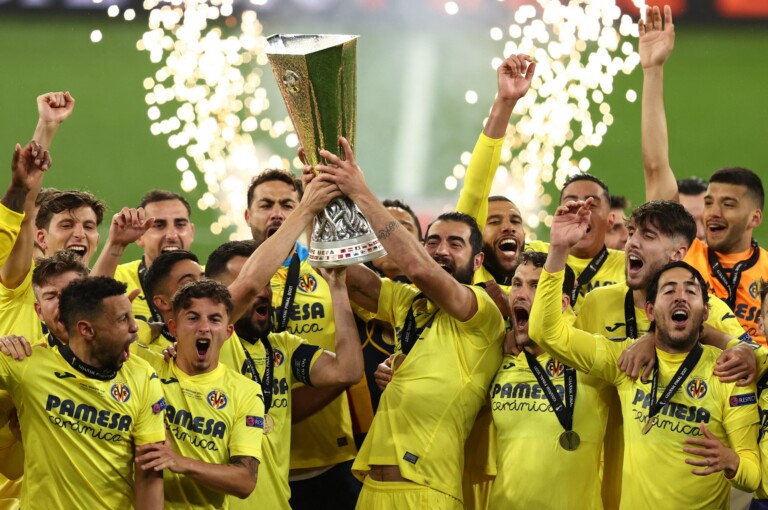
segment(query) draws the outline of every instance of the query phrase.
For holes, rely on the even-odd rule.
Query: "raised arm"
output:
[[[524,96],[529,89],[536,65],[528,55],[520,54],[508,57],[497,70],[498,91],[482,134],[478,140],[473,151],[456,208],[457,211],[467,214],[475,218],[481,231],[484,227],[488,209],[487,200],[500,158],[502,143],[514,108],[518,100]]]
[[[663,25],[660,9],[656,7],[646,7],[646,22],[638,21],[639,39],[639,51],[643,73],[642,112],[641,122],[642,152],[646,191],[646,200],[678,200],[677,183],[669,161],[668,135],[663,92],[663,66],[673,49],[675,36],[671,8],[665,5],[665,19]]]
[[[143,208],[129,208],[125,207],[113,216],[107,240],[91,272],[91,276],[104,276],[113,277],[122,256],[126,248],[140,238],[154,223],[154,218],[145,218],[145,212]]]
[[[256,295],[269,283],[271,278],[292,250],[296,241],[310,222],[325,206],[331,200],[341,196],[341,192],[333,185],[326,181],[314,179],[306,188],[303,198],[299,204],[275,233],[266,239],[255,251],[244,264],[237,278],[229,287],[235,308],[231,318],[233,323],[242,315],[251,304]]]
[[[3,238],[0,244],[0,283],[10,288],[14,288],[23,281],[31,265],[33,243],[35,230],[34,219],[34,203],[42,184],[44,172],[51,166],[50,154],[35,141],[31,141],[23,148],[17,144],[13,154],[11,168],[12,172],[10,186],[0,201],[5,208],[0,226],[0,233]]]
[[[529,333],[531,338],[546,351],[566,364],[584,372],[590,372],[595,364],[598,337],[570,326],[563,320],[562,307],[562,287],[564,279],[564,270],[569,251],[582,237],[587,229],[591,213],[589,208],[592,198],[585,201],[574,202],[570,201],[557,208],[551,229],[549,252],[537,288],[529,319]]]
[[[364,265],[360,264],[361,265],[351,266],[347,269],[346,279],[349,299],[357,305],[369,311],[374,313],[378,312],[378,304],[381,287],[381,280],[379,276]]]
[[[416,238],[405,230],[399,222],[395,220],[365,183],[362,171],[356,163],[351,147],[346,139],[340,138],[340,144],[345,153],[344,160],[328,151],[321,151],[320,155],[327,161],[327,165],[316,165],[320,173],[313,181],[324,180],[335,184],[356,203],[368,220],[379,239],[387,251],[408,278],[413,283],[444,311],[461,321],[465,321],[473,317],[478,308],[475,294],[467,287],[461,284],[432,259]]]
[[[363,359],[359,336],[347,294],[346,276],[343,267],[333,269],[321,269],[321,274],[329,285],[334,313],[336,329],[335,336],[335,354],[327,351],[323,352],[311,368],[310,379],[313,386],[328,386],[341,385],[348,386],[359,382],[363,375]]]

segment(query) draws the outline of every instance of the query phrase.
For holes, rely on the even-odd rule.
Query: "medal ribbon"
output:
[[[423,293],[419,293],[414,299],[406,317],[404,324],[398,335],[399,339],[400,339],[402,352],[407,355],[413,347],[423,331],[431,326],[434,320],[436,313],[431,315],[431,316],[423,328],[417,328],[414,312],[414,305],[416,301],[425,297]]]
[[[607,248],[604,245],[601,250],[590,262],[583,272],[576,278],[571,295],[571,307],[574,306],[579,296],[579,291],[582,286],[590,282],[606,261],[608,254]]]
[[[265,414],[270,410],[273,394],[274,360],[273,350],[268,339],[268,335],[263,335],[260,339],[264,346],[266,351],[266,360],[264,376],[260,378],[253,360],[248,350],[242,345],[246,359],[245,368],[243,375],[248,376],[253,380],[260,384],[264,400]],[[246,341],[255,344],[256,340],[252,340],[245,338]]]
[[[737,295],[737,291],[742,273],[755,265],[759,259],[760,251],[759,247],[756,241],[752,238],[751,245],[753,250],[752,254],[747,260],[743,260],[734,265],[730,272],[731,276],[728,278],[726,270],[722,267],[716,254],[712,249],[708,247],[707,253],[709,265],[713,274],[727,290],[728,296],[726,302],[732,311],[735,310],[735,303]]]
[[[286,330],[289,319],[289,313],[294,301],[299,281],[300,273],[300,262],[298,253],[293,253],[289,267],[281,305],[277,312],[277,320],[275,326],[275,332],[282,332]]]
[[[624,306],[626,337],[637,339],[639,334],[637,325],[637,321],[634,306],[633,293],[632,289],[628,289],[625,298]]]
[[[545,372],[542,366],[532,354],[523,348],[529,366],[539,384],[542,388],[547,399],[552,407],[561,426],[567,431],[571,431],[573,427],[573,418],[577,383],[576,372],[574,368],[565,365],[564,373],[565,401],[562,400],[556,390],[555,386]]]
[[[654,367],[653,372],[648,421],[652,420],[664,406],[668,404],[672,397],[682,385],[685,380],[690,374],[702,356],[703,350],[701,345],[698,341],[694,347],[688,354],[683,362],[676,372],[660,398],[656,400],[658,385],[658,358]]]

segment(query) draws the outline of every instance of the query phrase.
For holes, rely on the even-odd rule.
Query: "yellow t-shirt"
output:
[[[575,326],[585,331],[604,336],[612,340],[622,340],[627,337],[624,307],[625,296],[628,290],[626,282],[598,288],[586,295],[579,310]],[[709,316],[706,323],[714,328],[737,338],[744,334],[743,329],[733,313],[723,301],[714,295],[709,295]],[[638,337],[648,332],[650,328],[650,322],[644,309],[633,306],[638,330]]]
[[[27,508],[132,508],[133,499],[134,446],[165,441],[165,431],[162,412],[165,402],[158,377],[147,363],[133,357],[124,363],[114,379],[104,381],[87,377],[74,368],[62,357],[57,348],[34,346],[32,355],[21,362],[0,355],[0,387],[9,391],[18,410],[25,450],[25,482],[22,487],[22,498]]]
[[[253,493],[247,498],[243,500],[232,498],[230,508],[248,510],[256,506],[278,510],[289,510],[290,489],[288,481],[289,471],[289,454],[291,443],[291,388],[296,381],[308,381],[311,369],[323,350],[290,333],[270,333],[268,338],[273,354],[272,400],[268,413],[271,430],[265,432],[262,448],[263,452],[263,460],[260,466],[258,483]],[[222,357],[221,361],[229,366],[235,366],[240,373],[250,377],[250,372],[243,348],[247,350],[261,381],[263,381],[266,365],[266,348],[260,340],[252,343],[235,335],[227,341],[242,346],[232,352],[239,354],[234,361],[231,356]]]
[[[292,470],[331,466],[354,458],[356,453],[349,405],[346,393],[342,393],[340,396],[320,411],[292,427],[291,454],[290,466]],[[301,259],[299,283],[297,288],[293,305],[289,313],[287,332],[305,339],[310,343],[331,351],[335,350],[335,325],[330,290],[327,283],[308,263],[306,248],[297,244],[297,251]],[[279,269],[271,279],[273,291],[273,305],[276,310],[280,308],[287,277],[288,268],[286,264]]]
[[[626,281],[625,266],[625,254],[623,251],[608,249],[608,256],[600,268],[589,282],[583,282],[579,290],[579,296],[575,304],[570,304],[574,311],[578,314],[583,303],[584,297],[591,291],[596,288],[610,285]],[[568,265],[574,272],[577,279],[587,267],[592,259],[584,259],[569,255],[567,260]],[[532,241],[526,244],[526,249],[548,253],[549,244],[542,241]]]
[[[760,297],[758,288],[760,277],[765,278],[768,273],[768,251],[760,247],[760,253],[757,263],[750,268],[742,272],[737,291],[734,312],[743,329],[753,340],[762,345],[766,346],[766,338],[762,335],[757,323],[760,313]],[[727,300],[728,292],[711,270],[707,257],[708,249],[707,244],[695,238],[684,259],[702,274],[710,288],[710,292],[722,299]],[[748,259],[752,254],[752,247],[745,252],[725,255],[718,253],[718,258],[729,277],[730,269],[740,261]]]
[[[373,465],[398,465],[404,478],[462,500],[462,481],[464,446],[502,357],[501,344],[504,332],[504,322],[495,304],[485,291],[476,287],[468,286],[476,295],[478,307],[476,314],[465,322],[458,321],[429,302],[423,307],[415,306],[414,315],[418,327],[424,327],[433,315],[433,322],[422,334],[396,372],[382,396],[370,430],[353,465],[353,472],[362,479]],[[378,304],[378,316],[392,324],[402,325],[419,290],[407,285],[383,279]]]
[[[617,359],[630,341],[615,342],[599,335],[592,335],[563,323],[560,310],[564,271],[552,274],[543,269],[530,319],[530,335],[552,355],[567,364],[616,386],[622,406],[624,439],[625,443],[621,509],[648,508],[726,508],[729,500],[729,482],[723,475],[698,476],[691,473],[691,466],[685,463],[685,458],[691,456],[682,451],[687,437],[703,437],[698,426],[702,421],[723,444],[729,445],[740,457],[739,468],[731,482],[736,488],[749,492],[755,490],[761,480],[757,447],[758,417],[755,386],[739,388],[733,383],[723,383],[712,373],[721,350],[704,345],[701,358],[672,399],[657,415],[659,421],[646,436],[641,431],[648,418],[651,381],[632,380],[617,368]],[[659,376],[658,398],[685,358],[686,354],[670,354],[657,349]]]
[[[22,336],[29,340],[38,338],[42,335],[47,334],[47,328],[43,325],[35,311],[34,306],[36,300],[32,286],[32,275],[34,268],[34,263],[32,263],[28,272],[21,284],[14,289],[9,289],[0,283],[0,336],[11,334]]]
[[[131,292],[137,289],[141,291],[132,303],[133,313],[135,318],[148,322],[152,319],[152,315],[141,285],[138,273],[141,258],[130,262],[118,265],[115,271],[114,278],[117,280],[126,284],[127,288],[126,294],[130,295]]]
[[[497,431],[497,475],[491,494],[491,508],[542,508],[603,509],[600,493],[601,483],[599,474],[600,458],[608,411],[606,393],[611,387],[600,379],[577,372],[576,395],[572,429],[578,433],[581,441],[576,451],[565,451],[559,443],[559,439],[564,430],[529,366],[525,354],[519,356],[505,355],[490,391],[494,423]],[[564,365],[546,353],[536,357],[553,382],[561,398],[565,400],[564,379]]]
[[[157,355],[153,364],[158,373],[167,405],[164,413],[173,450],[184,456],[212,464],[228,464],[232,456],[251,456],[261,461],[264,409],[260,386],[221,363],[208,373],[191,376],[180,370],[173,359],[167,363]],[[165,508],[176,509],[198,508],[215,509],[229,508],[229,501],[236,499],[209,488],[188,477],[164,470]]]

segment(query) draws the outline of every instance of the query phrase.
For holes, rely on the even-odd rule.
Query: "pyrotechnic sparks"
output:
[[[560,188],[569,175],[590,170],[591,160],[579,154],[587,148],[599,146],[613,121],[608,96],[612,95],[614,79],[619,73],[629,74],[639,63],[639,57],[629,36],[637,37],[637,28],[630,16],[622,14],[614,0],[571,0],[564,4],[559,0],[538,0],[538,6],[522,5],[515,11],[514,22],[506,31],[508,37],[504,49],[504,56],[520,53],[531,54],[537,63],[537,71],[530,91],[519,103],[515,111],[523,113],[514,119],[507,132],[502,151],[500,166],[493,181],[492,194],[502,194],[513,200],[521,210],[530,228],[535,229],[541,224],[551,226],[552,217],[541,209],[551,204],[552,198],[546,194],[543,184],[552,181]],[[504,30],[495,26],[490,32],[491,39],[501,40]],[[457,172],[454,168],[453,180],[446,179],[446,188],[454,190]],[[461,170],[469,164],[469,152],[461,155]],[[503,62],[499,57],[491,61],[494,70]],[[626,100],[634,101],[636,93],[628,90]]]
[[[283,138],[287,146],[295,149],[299,144],[288,117],[276,120],[265,116],[271,103],[261,83],[265,76],[269,77],[262,28],[254,11],[246,10],[239,14],[233,14],[232,0],[175,0],[170,3],[146,0],[143,7],[149,12],[149,28],[137,44],[137,49],[149,52],[150,60],[160,66],[153,76],[145,79],[144,85],[152,134],[167,136],[170,148],[183,148],[187,156],[178,159],[176,167],[181,174],[181,188],[188,193],[202,184],[207,188],[197,204],[200,209],[216,209],[221,213],[210,229],[215,235],[235,226],[230,238],[246,238],[250,233],[241,220],[243,211],[247,208],[245,191],[252,177],[267,168],[287,168],[299,166],[298,160],[290,161],[273,154],[264,143],[253,143],[256,138]]]

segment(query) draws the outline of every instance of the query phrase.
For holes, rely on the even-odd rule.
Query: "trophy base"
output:
[[[309,251],[309,264],[314,268],[346,266],[370,261],[386,255],[386,251],[373,233],[369,233],[351,240],[333,241],[312,241]]]

